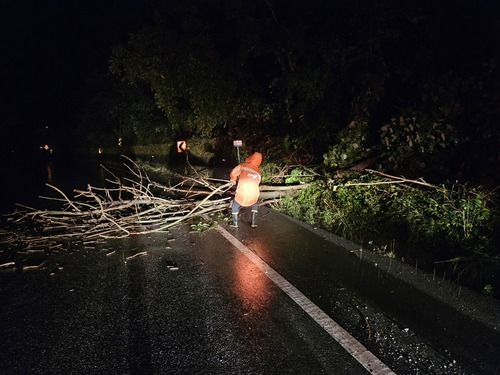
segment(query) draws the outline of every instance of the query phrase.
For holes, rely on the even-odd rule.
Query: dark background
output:
[[[289,135],[308,144],[307,133],[324,142],[314,152],[318,159],[335,140],[335,135],[357,114],[353,98],[367,88],[359,71],[367,71],[374,79],[383,78],[384,97],[372,112],[373,126],[378,126],[404,106],[419,106],[424,109],[428,102],[443,100],[448,107],[464,109],[455,123],[471,141],[457,152],[472,156],[474,170],[483,166],[497,168],[499,156],[495,149],[499,142],[499,86],[498,50],[500,43],[499,6],[497,1],[343,1],[335,2],[313,1],[195,1],[191,2],[134,0],[72,1],[68,0],[24,1],[2,0],[0,4],[0,81],[2,85],[0,116],[3,168],[40,159],[45,154],[40,149],[45,143],[61,154],[91,140],[83,138],[89,123],[81,120],[89,113],[88,101],[101,89],[100,84],[107,77],[112,47],[126,44],[131,33],[137,32],[145,24],[157,24],[161,18],[169,31],[183,33],[182,22],[201,25],[198,30],[210,30],[221,57],[234,55],[257,34],[262,40],[254,45],[260,52],[244,57],[245,73],[253,94],[259,93],[259,100],[272,102],[279,117],[264,127],[264,133]],[[335,73],[342,88],[330,83],[336,90],[317,100],[296,102],[306,108],[313,102],[318,106],[304,123],[288,121],[288,116],[300,117],[282,106],[285,100],[314,92],[304,87],[314,64],[322,64],[314,54],[323,46],[341,51],[340,59],[353,58]],[[304,70],[303,76],[298,75],[300,89],[293,93],[293,80],[284,81],[285,73],[295,72]],[[456,84],[461,86],[456,104],[440,89],[451,90]],[[287,88],[269,90],[269,84],[279,78]],[[333,109],[325,110],[322,118],[317,114],[330,105]],[[315,48],[306,50],[312,42]]]

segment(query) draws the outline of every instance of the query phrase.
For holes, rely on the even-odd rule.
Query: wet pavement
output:
[[[21,272],[10,269],[1,270],[0,311],[0,374],[365,374],[370,373],[352,355],[250,259],[216,229],[193,233],[188,225],[182,225],[167,234],[144,235],[98,244],[95,248],[84,246],[49,256],[40,268]],[[220,226],[232,237],[269,265],[397,374],[498,374],[500,369],[500,307],[497,301],[465,290],[392,260],[362,251],[355,245],[263,207],[259,215],[259,228],[251,229],[248,224],[248,213],[243,210],[239,229],[229,228],[226,222],[220,220]]]

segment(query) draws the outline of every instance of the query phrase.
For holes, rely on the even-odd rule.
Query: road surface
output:
[[[500,342],[497,321],[500,317],[498,304],[478,296],[477,307],[487,306],[489,311],[470,312],[468,292],[462,291],[462,310],[450,301],[443,301],[401,281],[404,265],[387,264],[387,259],[377,259],[361,252],[354,245],[264,208],[259,215],[259,228],[251,229],[243,211],[239,229],[232,229],[223,220],[218,227],[202,232],[193,232],[187,224],[174,229],[170,233],[138,236],[49,256],[41,268],[22,272],[2,270],[0,343],[0,374],[390,374],[494,374],[499,372]],[[434,291],[444,286],[425,280]],[[422,278],[410,272],[405,278]]]

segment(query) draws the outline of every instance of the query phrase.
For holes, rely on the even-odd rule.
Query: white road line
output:
[[[296,288],[258,256],[221,226],[219,225],[215,228],[233,245],[260,269],[282,290],[298,305],[308,314],[327,332],[348,352],[365,368],[372,374],[378,375],[395,374],[392,370],[381,361],[345,330]]]

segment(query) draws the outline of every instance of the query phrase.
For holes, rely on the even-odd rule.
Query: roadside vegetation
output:
[[[494,193],[467,184],[453,183],[436,186],[426,183],[422,180],[412,181],[404,179],[390,178],[367,172],[342,172],[326,180],[317,180],[307,188],[284,198],[276,205],[278,209],[294,217],[347,238],[385,256],[394,257],[430,272],[435,272],[441,277],[470,286],[487,294],[492,294],[498,286],[496,279],[500,268],[499,237],[498,233],[499,221],[498,200]]]
[[[255,2],[217,0],[212,2],[159,1],[152,3],[154,16],[111,51],[108,74],[95,80],[98,84],[81,117],[79,133],[93,149],[117,149],[121,153],[142,147],[141,156],[171,164],[159,145],[164,145],[174,159],[177,154],[170,147],[179,139],[187,140],[192,154],[207,154],[206,165],[228,167],[236,162],[232,140],[243,140],[242,157],[253,149],[263,153],[265,182],[271,184],[313,183],[308,188],[281,200],[276,207],[291,215],[341,235],[377,251],[442,274],[446,279],[461,282],[489,294],[498,294],[500,250],[498,188],[500,181],[500,95],[500,70],[496,46],[500,45],[498,22],[488,4],[462,0],[423,4],[393,1],[373,3],[369,1]]]

